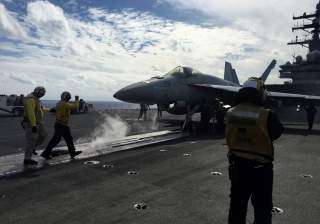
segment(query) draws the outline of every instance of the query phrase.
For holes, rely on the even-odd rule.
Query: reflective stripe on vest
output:
[[[227,114],[226,125],[226,137],[227,143],[231,153],[242,158],[256,160],[264,162],[269,162],[273,161],[274,153],[273,146],[268,134],[267,123],[268,118],[269,110],[262,108],[252,104],[240,104],[235,107],[230,109]]]

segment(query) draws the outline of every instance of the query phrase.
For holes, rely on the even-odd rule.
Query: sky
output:
[[[279,78],[278,66],[292,60],[294,54],[306,55],[307,49],[297,46],[293,47],[286,44],[298,34],[290,32],[294,22],[291,16],[314,11],[318,0],[268,0],[147,0],[52,0],[48,1],[38,0],[0,0],[0,94],[29,94],[38,84],[46,87],[47,93],[44,99],[58,99],[61,92],[68,91],[85,99],[107,101],[116,100],[111,96],[119,89],[127,85],[153,76],[162,75],[178,65],[190,66],[204,73],[210,74],[223,78],[224,62],[229,61],[237,71],[241,83],[251,76],[259,76],[274,57],[278,62],[277,67],[272,72],[267,83],[283,83]]]

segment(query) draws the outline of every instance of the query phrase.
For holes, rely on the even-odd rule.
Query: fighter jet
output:
[[[159,104],[163,106],[169,113],[176,114],[185,114],[188,105],[192,107],[203,104],[205,101],[212,100],[212,95],[208,95],[205,91],[201,91],[198,85],[206,85],[235,86],[240,86],[236,73],[229,62],[226,62],[224,75],[225,79],[224,80],[215,76],[204,74],[192,68],[188,67],[178,66],[163,76],[155,76],[147,80],[135,83],[124,87],[114,94],[115,98],[126,102],[142,104],[150,104],[148,105]],[[168,106],[173,105],[172,108]]]
[[[144,81],[138,82],[124,87],[114,94],[115,98],[126,102],[151,105],[158,104],[168,112],[176,115],[186,114],[186,120],[190,120],[193,113],[201,112],[203,116],[205,111],[201,111],[201,108],[205,108],[204,105],[216,105],[216,109],[223,104],[224,105],[232,105],[235,95],[241,87],[236,73],[229,62],[225,62],[225,66],[224,79],[212,75],[204,74],[190,67],[178,66],[163,76],[156,76]],[[301,104],[306,101],[320,101],[320,97],[314,96],[273,92],[267,92],[266,95],[270,98],[293,103],[294,104]],[[260,77],[264,81],[265,81],[273,68],[275,67],[276,62],[274,59]]]

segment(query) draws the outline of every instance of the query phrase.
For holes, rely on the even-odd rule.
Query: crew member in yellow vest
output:
[[[60,142],[61,138],[62,137],[63,137],[68,147],[69,154],[72,159],[77,155],[78,155],[83,151],[76,151],[73,141],[73,137],[72,137],[69,125],[69,121],[71,110],[75,110],[79,108],[79,101],[78,97],[76,97],[76,101],[72,103],[70,102],[69,102],[71,98],[71,94],[68,92],[63,92],[61,95],[61,100],[57,103],[56,108],[56,120],[54,128],[55,128],[54,135],[48,144],[46,148],[42,153],[41,156],[47,160],[52,158],[50,154],[51,154],[52,149]]]
[[[37,165],[37,162],[34,160],[32,160],[32,154],[37,154],[35,149],[46,139],[47,135],[43,124],[44,122],[44,112],[48,111],[43,107],[40,98],[44,96],[46,92],[45,88],[41,86],[35,88],[33,92],[26,96],[23,101],[24,107],[24,122],[23,120],[24,125],[26,140],[26,145],[24,151],[25,151],[24,160],[24,165]]]
[[[245,224],[248,202],[250,198],[254,209],[254,224],[271,224],[272,220],[272,212],[273,168],[274,152],[273,141],[280,137],[283,131],[283,127],[275,113],[268,109],[265,109],[263,105],[265,100],[265,90],[264,83],[259,78],[251,78],[243,84],[243,86],[239,91],[236,98],[236,105],[227,112],[226,123],[226,139],[229,150],[228,156],[229,162],[229,177],[231,184],[230,204],[228,224]]]

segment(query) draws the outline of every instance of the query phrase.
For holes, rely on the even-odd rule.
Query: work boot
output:
[[[72,160],[73,158],[74,160],[74,157],[82,153],[82,151],[76,151],[70,154]]]
[[[36,165],[39,163],[37,161],[30,159],[25,159],[24,161],[24,165]]]
[[[53,158],[53,157],[44,153],[43,152],[40,156],[44,158],[45,160],[49,160]]]

